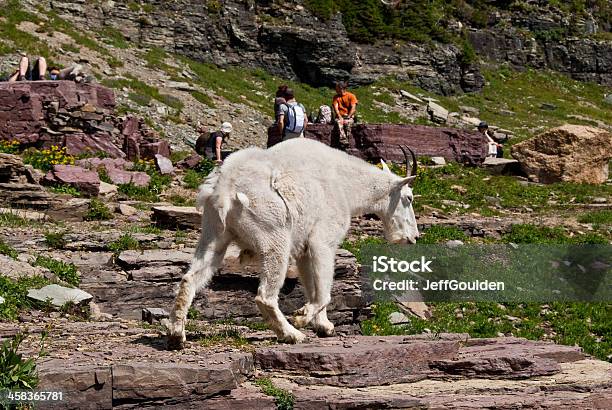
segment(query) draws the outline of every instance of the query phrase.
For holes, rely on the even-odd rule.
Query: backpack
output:
[[[333,122],[332,121],[332,113],[331,108],[327,105],[323,105],[319,107],[319,110],[317,118],[317,123],[325,124]]]
[[[287,118],[285,124],[285,132],[299,134],[303,131],[304,127],[305,111],[304,107],[300,104],[284,104],[288,107],[287,114]]]

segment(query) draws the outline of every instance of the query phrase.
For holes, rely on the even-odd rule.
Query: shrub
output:
[[[49,187],[51,191],[59,194],[65,194],[70,195],[74,197],[78,197],[81,196],[81,192],[75,187],[69,185],[63,184],[59,184],[57,185]]]
[[[189,170],[188,169],[183,178],[183,181],[189,189],[197,189],[206,177],[213,171],[216,166],[216,163],[209,159],[205,158],[193,169]]]
[[[10,257],[13,259],[17,259],[18,255],[18,252],[13,248],[10,245],[6,244],[0,237],[0,254]]]
[[[75,265],[71,263],[68,263],[48,257],[42,256],[38,256],[34,262],[34,266],[40,266],[48,269],[58,277],[58,278],[67,283],[74,286],[78,286],[80,282],[80,276]]]
[[[64,237],[65,236],[65,232],[49,232],[45,233],[45,241],[46,245],[52,248],[57,249],[61,249],[66,245],[66,241]]]
[[[0,319],[5,320],[15,320],[20,310],[24,308],[30,307],[34,304],[27,296],[29,289],[42,287],[50,283],[48,280],[41,276],[25,277],[19,279],[15,281],[4,276],[0,276],[0,296],[5,298],[4,303],[0,304]]]
[[[198,91],[192,91],[191,94],[196,100],[205,105],[211,108],[215,108],[217,106],[209,95]]]
[[[275,386],[270,379],[266,378],[261,378],[257,380],[256,379],[255,384],[260,387],[263,393],[267,395],[275,398],[275,403],[278,410],[291,410],[294,406],[294,402],[295,398],[292,393],[282,389]]]
[[[24,359],[22,355],[17,352],[19,347],[25,336],[21,333],[10,339],[4,341],[0,349],[0,389],[9,389],[13,390],[26,389],[30,390],[35,388],[38,384],[39,380],[36,368],[35,358]]]
[[[113,214],[109,208],[100,200],[96,198],[92,198],[90,203],[88,212],[85,216],[85,220],[91,221],[94,220],[108,220],[113,219]]]
[[[17,154],[19,151],[19,145],[20,147],[19,141],[15,140],[11,141],[6,140],[2,140],[1,142],[0,140],[0,153],[13,154]]]
[[[116,254],[117,254],[125,250],[132,250],[139,249],[140,245],[138,241],[131,235],[128,233],[123,235],[117,240],[111,243],[107,247],[108,249]]]
[[[25,151],[23,157],[24,163],[32,165],[33,167],[44,171],[48,171],[52,169],[54,165],[73,165],[76,159],[71,155],[67,154],[66,149],[67,148],[54,145],[49,148],[41,151],[33,149]]]

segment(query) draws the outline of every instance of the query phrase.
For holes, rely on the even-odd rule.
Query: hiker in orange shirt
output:
[[[346,90],[347,86],[345,82],[341,81],[336,84],[336,94],[333,98],[332,104],[339,130],[340,138],[340,146],[345,149],[349,147],[349,143],[351,132],[351,126],[354,122],[354,118],[356,113],[356,106],[358,103],[356,96]]]

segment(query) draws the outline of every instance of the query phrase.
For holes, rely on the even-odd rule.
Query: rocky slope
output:
[[[316,17],[308,8],[309,1],[274,2],[262,1],[208,1],[182,0],[169,3],[153,0],[134,2],[117,1],[85,2],[81,0],[49,1],[59,14],[81,26],[100,30],[107,26],[116,28],[131,41],[146,47],[155,46],[202,61],[223,65],[229,64],[262,68],[280,77],[294,79],[316,86],[329,85],[339,79],[349,79],[356,84],[364,84],[389,75],[411,80],[424,89],[443,94],[476,91],[485,85],[478,68],[465,57],[466,51],[458,45],[437,43],[422,44],[391,40],[368,44],[351,41],[340,14],[331,15],[329,19]],[[522,9],[488,11],[485,28],[474,28],[452,18],[439,23],[448,26],[448,31],[457,35],[464,33],[479,55],[496,63],[506,62],[518,67],[548,68],[567,73],[578,79],[612,85],[612,42],[595,40],[584,37],[609,28],[603,21],[601,27],[587,10],[587,19],[562,12],[557,8],[545,6],[548,2],[529,1]],[[565,37],[558,33],[576,33],[583,37]]]

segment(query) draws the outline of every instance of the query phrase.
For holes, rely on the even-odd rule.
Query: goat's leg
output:
[[[334,277],[335,249],[324,244],[310,244],[309,246],[311,253],[311,259],[315,297],[313,303],[313,318],[307,321],[312,320],[312,326],[319,337],[331,336],[335,335],[333,323],[327,319],[327,307],[331,301],[331,293]]]
[[[262,272],[257,296],[255,301],[264,318],[271,328],[276,334],[280,342],[293,343],[300,343],[307,337],[291,325],[280,310],[278,306],[278,296],[284,282],[286,274],[288,262],[288,252],[277,251],[279,250],[265,253],[262,262]]]
[[[302,328],[308,325],[314,316],[314,303],[316,299],[316,290],[314,282],[315,275],[313,269],[310,255],[305,255],[297,260],[297,264],[299,271],[300,280],[304,288],[305,300],[305,305],[301,308],[294,312],[293,324],[298,328]]]
[[[185,324],[188,310],[198,289],[202,287],[206,286],[223,261],[224,256],[229,242],[224,238],[211,240],[209,236],[203,233],[200,238],[195,254],[188,272],[184,275],[181,281],[173,309],[170,316],[170,322],[168,326],[168,348],[172,349],[181,348],[186,339],[185,330]]]
[[[324,244],[319,245],[310,243],[309,246],[309,253],[299,260],[299,264],[308,300],[307,304],[299,311],[299,315],[293,319],[297,327],[304,327],[312,322],[313,327],[319,336],[330,336],[334,334],[334,326],[327,318],[326,309],[331,300],[331,288],[333,283],[334,267],[334,253],[332,249]]]

